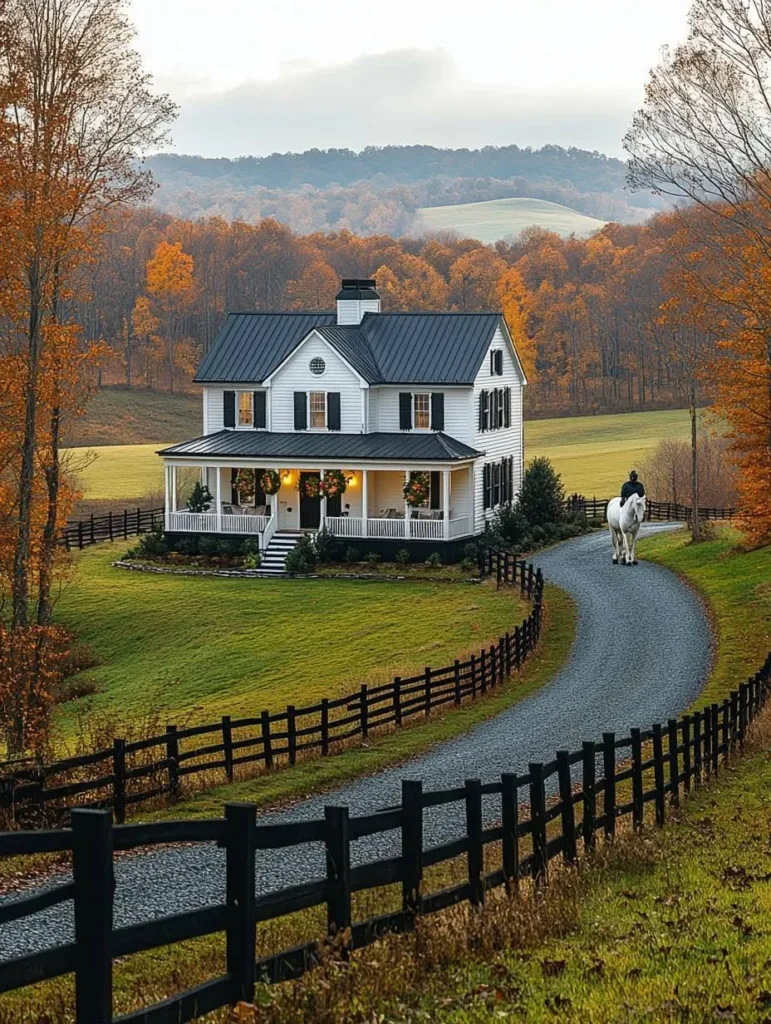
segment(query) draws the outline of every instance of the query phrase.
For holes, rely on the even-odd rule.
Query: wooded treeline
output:
[[[534,150],[514,145],[476,149],[445,149],[419,145],[368,147],[358,153],[345,149],[315,150],[229,160],[165,153],[149,158],[148,165],[159,185],[152,204],[161,211],[193,220],[208,215],[253,222],[271,216],[301,233],[347,229],[360,234],[409,234],[414,228],[416,210],[422,207],[474,202],[509,197],[535,198],[559,203],[603,220],[637,223],[667,203],[649,193],[632,195],[625,187],[626,163],[599,153],[553,145]]]
[[[378,235],[362,237],[347,231],[298,235],[271,218],[252,225],[215,218],[190,221],[143,209],[115,217],[105,232],[100,260],[85,270],[84,300],[74,304],[73,315],[83,324],[87,338],[107,341],[112,355],[102,370],[104,382],[182,390],[189,388],[195,366],[208,349],[229,310],[331,309],[342,276],[376,276],[385,310],[504,310],[530,371],[529,410],[537,415],[654,408],[686,403],[681,383],[679,348],[673,340],[673,327],[662,322],[661,306],[670,294],[665,281],[673,262],[666,246],[676,227],[671,215],[660,215],[644,226],[609,226],[588,240],[563,238],[540,229],[529,229],[511,245],[501,242],[492,247],[450,236],[413,239]]]

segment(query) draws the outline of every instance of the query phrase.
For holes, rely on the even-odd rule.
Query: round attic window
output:
[[[324,360],[319,357],[315,357],[310,362],[309,367],[312,374],[317,375],[322,375],[325,371],[326,366]]]

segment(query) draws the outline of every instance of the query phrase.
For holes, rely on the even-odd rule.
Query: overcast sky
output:
[[[656,62],[661,46],[685,38],[688,0],[422,0],[392,0],[386,5],[344,0],[131,0],[141,51],[158,87],[170,92],[182,108],[173,132],[175,151],[210,156],[262,155],[276,151],[414,143],[475,147],[487,144],[573,145],[622,156],[621,139],[642,96],[648,69]]]

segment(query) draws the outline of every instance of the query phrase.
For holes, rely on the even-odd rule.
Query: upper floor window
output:
[[[311,429],[326,429],[327,425],[327,405],[325,392],[311,392],[309,398],[310,420],[310,425]]]
[[[490,376],[503,376],[503,350],[490,350]]]
[[[254,427],[254,399],[253,392],[249,391],[242,391],[238,393],[238,421],[237,425],[240,427]]]
[[[478,427],[480,432],[511,427],[511,389],[507,387],[479,391],[479,422]]]
[[[413,425],[415,429],[430,429],[431,424],[430,413],[430,393],[417,393],[413,395]]]
[[[440,392],[428,393],[420,393],[402,392],[399,396],[399,430],[410,430],[415,429],[440,431],[444,430],[444,393]]]
[[[326,367],[324,359],[320,357],[316,357],[310,360],[309,366],[310,372],[315,375],[320,376],[324,374]]]

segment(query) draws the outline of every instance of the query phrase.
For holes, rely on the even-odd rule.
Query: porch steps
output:
[[[263,555],[258,576],[273,577],[285,575],[285,557],[296,545],[301,535],[300,533],[277,532],[273,537]]]

